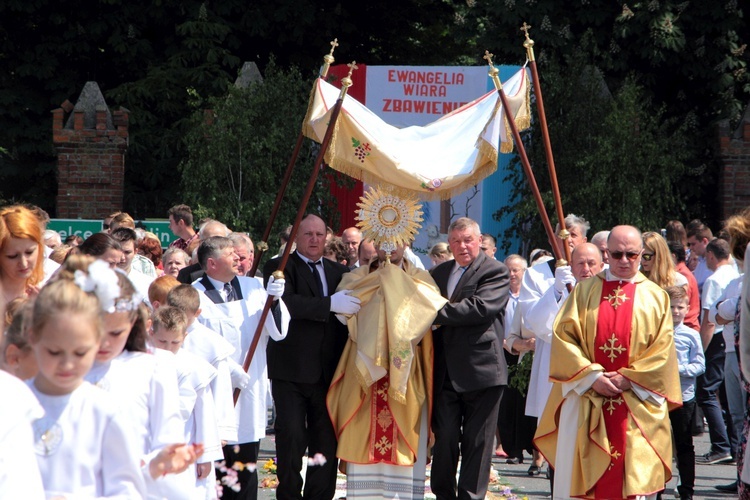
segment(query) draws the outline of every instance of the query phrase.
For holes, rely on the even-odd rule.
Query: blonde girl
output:
[[[148,348],[146,324],[149,313],[125,273],[114,271],[114,281],[105,293],[108,298],[103,302],[103,336],[96,353],[94,365],[86,376],[86,380],[116,397],[120,411],[126,418],[129,433],[140,457],[147,462],[167,446],[184,441],[183,422],[179,412],[179,392],[173,354],[162,351],[155,353]],[[58,273],[61,278],[75,277],[83,269],[94,267],[108,269],[106,262],[85,256],[70,256]],[[157,482],[147,481],[148,494],[152,496],[182,495],[170,483],[172,479],[166,478]]]
[[[145,493],[145,485],[139,462],[139,455],[133,447],[123,416],[118,410],[118,405],[106,394],[83,380],[95,361],[102,334],[102,319],[99,301],[93,293],[86,293],[73,281],[59,280],[44,287],[35,301],[30,323],[30,342],[38,365],[38,374],[27,383],[45,411],[45,415],[34,422],[35,449],[45,491],[48,497],[73,495],[84,497],[141,498]]]

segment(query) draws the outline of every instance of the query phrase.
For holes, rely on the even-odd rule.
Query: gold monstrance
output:
[[[363,233],[363,238],[372,240],[377,248],[382,249],[386,254],[386,263],[390,263],[390,255],[400,246],[408,244],[413,241],[417,232],[421,228],[422,216],[421,205],[416,196],[407,194],[394,195],[390,189],[377,186],[369,189],[360,199],[357,225]]]

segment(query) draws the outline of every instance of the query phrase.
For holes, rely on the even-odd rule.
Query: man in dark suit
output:
[[[326,409],[326,394],[348,336],[346,327],[335,318],[335,313],[354,314],[359,310],[359,299],[349,296],[347,290],[334,293],[347,267],[322,257],[325,245],[326,226],[323,220],[313,215],[308,215],[301,222],[296,239],[296,251],[290,255],[284,271],[286,282],[283,298],[291,317],[287,336],[283,341],[268,343],[268,369],[276,411],[275,421],[278,486],[276,496],[282,500],[303,498],[301,474],[302,458],[307,448],[310,458],[319,453],[325,457],[326,464],[308,466],[304,486],[304,498],[330,499],[334,496],[337,465],[336,454],[337,440]],[[268,277],[277,269],[280,259],[276,258],[269,261],[264,267],[263,275]]]
[[[434,341],[435,347],[433,429],[435,436],[431,482],[432,489],[438,499],[484,499],[487,490],[498,410],[504,387],[507,383],[507,369],[503,351],[504,330],[502,316],[508,298],[509,274],[505,265],[486,256],[480,249],[482,238],[478,223],[468,218],[459,218],[450,225],[448,241],[455,259],[441,264],[432,270],[432,275],[444,296],[451,301],[439,311],[435,322]],[[460,453],[461,459],[461,473],[457,484],[455,478]]]

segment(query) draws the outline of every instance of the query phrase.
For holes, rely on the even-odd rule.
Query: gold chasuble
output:
[[[632,283],[624,280],[606,281],[606,271],[578,284],[562,307],[555,320],[551,355],[550,378],[554,385],[536,432],[534,443],[554,468],[559,432],[576,432],[569,494],[576,498],[623,499],[652,494],[663,489],[671,477],[672,450],[670,422],[668,412],[682,403],[669,300],[666,292],[638,272]],[[665,400],[661,405],[651,395],[643,400],[631,389],[613,398],[604,397],[591,389],[570,401],[579,401],[578,422],[560,422],[561,409],[566,400],[563,395],[563,384],[577,382],[597,371],[602,372],[617,372],[634,384]]]
[[[423,405],[427,405],[427,423],[431,417],[433,362],[433,348],[431,326],[438,311],[446,302],[429,273],[415,268],[404,261],[405,270],[391,263],[369,273],[369,269],[360,267],[344,276],[337,290],[348,289],[361,300],[361,310],[347,319],[349,338],[327,395],[327,406],[338,440],[337,457],[348,462],[363,464],[383,463],[409,466],[414,464],[417,452],[427,453],[418,449],[420,422]]]

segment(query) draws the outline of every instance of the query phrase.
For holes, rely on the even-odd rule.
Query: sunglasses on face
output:
[[[610,257],[616,261],[620,261],[624,255],[629,261],[635,261],[642,252],[632,252],[612,251],[608,251]]]
[[[643,252],[642,257],[643,260],[648,262],[652,260],[654,256],[654,253],[644,253]]]

